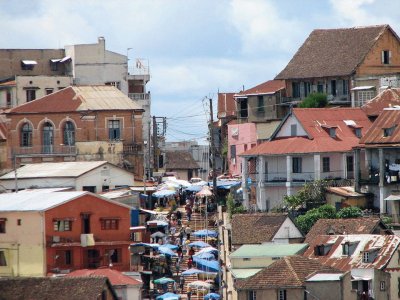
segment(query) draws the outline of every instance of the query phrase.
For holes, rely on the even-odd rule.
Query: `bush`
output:
[[[337,214],[337,218],[357,218],[362,216],[362,211],[360,208],[356,207],[346,207],[341,209],[340,209]]]
[[[328,106],[327,95],[323,93],[313,93],[309,95],[299,104],[299,107],[304,108],[320,108]]]
[[[297,224],[304,233],[308,233],[312,226],[320,219],[335,219],[336,217],[336,212],[335,208],[331,205],[326,204],[316,208],[310,210],[304,215],[297,217],[296,222]]]

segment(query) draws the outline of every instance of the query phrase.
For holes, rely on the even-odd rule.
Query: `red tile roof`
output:
[[[280,155],[289,153],[293,154],[297,154],[321,152],[346,152],[352,150],[353,147],[359,145],[359,139],[355,134],[354,127],[346,125],[345,120],[353,120],[358,127],[362,127],[362,135],[370,128],[371,123],[366,114],[359,108],[294,108],[292,113],[297,119],[309,136],[299,136],[274,138],[270,141],[265,142],[241,154],[242,156],[261,155]],[[336,138],[330,137],[329,132],[325,127],[336,127]]]
[[[233,97],[235,93],[218,93],[218,113],[217,111],[218,118],[222,118],[232,116],[236,116],[236,103]]]
[[[385,109],[383,108],[387,108],[400,105],[400,88],[389,88],[382,91],[384,92],[379,93],[376,97],[372,99],[362,106],[362,108],[366,113],[367,115],[372,116],[377,116]]]
[[[284,80],[270,80],[266,82],[265,82],[254,87],[240,92],[240,93],[234,95],[237,96],[249,95],[268,94],[272,94],[277,92],[285,88],[285,84]]]
[[[142,285],[142,282],[135,279],[129,276],[125,275],[120,272],[119,271],[107,268],[102,268],[98,269],[84,269],[76,270],[66,275],[68,277],[107,277],[113,286],[118,285]]]
[[[238,290],[261,289],[290,288],[301,288],[304,284],[306,278],[310,275],[316,272],[328,272],[333,273],[340,272],[336,269],[323,265],[317,261],[300,256],[289,256],[278,260],[254,275],[245,279],[238,280],[235,286]]]
[[[385,145],[392,144],[397,145],[400,141],[400,109],[385,109],[374,122],[373,124],[366,134],[360,140],[360,144],[364,144],[365,146],[372,145],[377,145],[381,144]],[[384,129],[388,129],[390,128],[394,128],[393,132],[389,136],[384,136]]]
[[[384,269],[387,265],[398,248],[400,243],[400,238],[394,235],[375,235],[365,234],[349,235],[319,235],[309,242],[309,247],[302,256],[316,259],[322,264],[336,268],[343,271],[348,271],[354,268],[367,268]],[[342,244],[346,241],[357,244],[355,251],[351,256],[343,255],[342,250]],[[377,255],[374,261],[370,262],[363,262],[363,251],[373,250],[374,248],[378,251]],[[317,245],[332,245],[331,248],[327,254],[323,256],[316,256],[314,250]]]

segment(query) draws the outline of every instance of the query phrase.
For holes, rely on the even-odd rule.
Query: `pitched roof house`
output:
[[[235,287],[238,292],[238,299],[241,300],[258,298],[256,299],[303,299],[305,291],[305,281],[308,276],[315,273],[340,273],[337,269],[323,265],[317,261],[300,256],[288,256],[278,260],[269,266],[263,269],[254,275],[245,279],[241,279],[236,281]],[[257,295],[253,298],[249,298],[249,295]]]
[[[8,163],[4,168],[11,168],[15,157],[16,166],[28,163],[93,160],[106,160],[116,165],[123,166],[137,174],[142,174],[144,168],[139,166],[143,159],[139,153],[142,141],[142,108],[116,88],[112,86],[71,86],[39,99],[23,104],[8,111],[5,116],[9,119],[9,129],[7,138],[8,152]]]
[[[320,219],[313,225],[308,233],[307,233],[305,241],[306,243],[310,243],[320,235],[355,234],[393,234],[392,230],[391,230],[384,224],[380,218],[372,217],[364,217],[362,218],[334,219]]]
[[[358,290],[362,289],[367,290],[369,295],[375,299],[385,297],[389,294],[397,295],[397,279],[400,274],[400,272],[397,252],[400,244],[400,238],[395,235],[352,234],[347,234],[343,235],[322,235],[315,237],[310,243],[310,247],[304,252],[303,256],[317,260],[324,265],[333,267],[343,271],[351,271],[353,281],[358,281],[359,285],[355,286]],[[386,288],[381,288],[381,281]]]
[[[1,292],[0,299],[14,300],[25,299],[35,300],[50,299],[65,300],[69,299],[84,300],[88,299],[99,300],[115,300],[119,299],[108,279],[105,277],[80,277],[78,278],[62,277],[20,278],[0,278],[0,288]]]
[[[400,88],[387,88],[380,93],[375,97],[364,104],[362,108],[369,117],[375,119],[381,114],[384,109],[400,105]]]
[[[301,242],[303,239],[303,235],[291,218],[287,214],[257,213],[252,214],[233,214],[231,222],[231,237],[232,245],[235,247],[246,244],[261,244],[267,242],[276,242],[280,241],[293,242]]]
[[[360,106],[376,95],[380,87],[386,84],[385,79],[389,76],[397,82],[400,69],[400,58],[397,54],[400,48],[400,39],[389,25],[372,26],[330,29],[314,29],[295,54],[288,64],[274,79],[285,79],[288,98],[287,101],[299,100],[304,98],[312,92],[319,92],[328,94],[329,101],[334,104],[343,104],[355,106]]]
[[[282,121],[272,136],[270,140],[242,153],[242,177],[246,179],[250,176],[255,184],[257,199],[248,199],[248,194],[244,194],[245,206],[249,205],[250,201],[256,200],[257,209],[266,210],[282,205],[282,200],[285,195],[292,195],[308,181],[323,179],[346,179],[353,178],[354,163],[353,152],[353,147],[358,145],[360,137],[364,135],[372,123],[360,108],[294,108]],[[255,160],[258,167],[250,173],[248,165]]]
[[[197,162],[193,158],[189,151],[183,151],[178,150],[174,151],[166,151],[165,156],[165,163],[164,167],[167,172],[176,172],[179,178],[185,180],[189,180],[193,177],[198,177],[198,171],[200,168]]]

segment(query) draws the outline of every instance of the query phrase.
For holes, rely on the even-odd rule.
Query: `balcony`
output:
[[[147,93],[128,93],[128,97],[133,100],[150,100],[150,94],[149,92]]]
[[[130,155],[140,154],[142,153],[143,145],[138,143],[133,143],[131,144],[123,144],[123,154],[125,155],[127,155],[132,154]]]
[[[24,157],[45,156],[76,156],[77,152],[75,146],[70,146],[60,145],[56,146],[54,145],[50,146],[46,145],[38,145],[40,146],[24,147],[17,147],[13,148],[13,155],[15,155],[19,157]]]

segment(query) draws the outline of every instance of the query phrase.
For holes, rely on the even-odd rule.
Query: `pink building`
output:
[[[228,141],[229,173],[233,175],[240,175],[242,170],[241,169],[241,160],[239,160],[239,155],[245,151],[249,150],[257,145],[257,127],[255,123],[245,123],[243,124],[236,124],[228,125]]]

